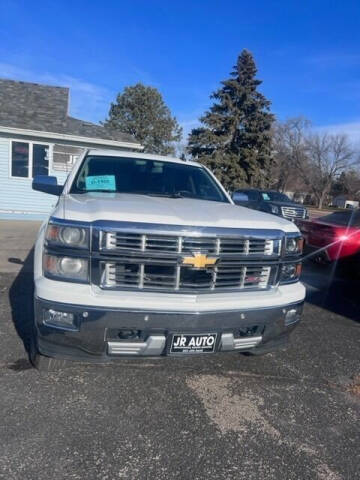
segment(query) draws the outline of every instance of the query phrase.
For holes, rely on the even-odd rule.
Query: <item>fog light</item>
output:
[[[300,320],[300,311],[299,313],[297,309],[291,309],[290,311],[289,309],[285,315],[285,326],[288,326],[297,322]]]
[[[75,318],[74,314],[67,312],[56,311],[52,309],[44,310],[44,324],[50,326],[57,328],[72,330],[78,330],[78,329],[75,323]]]

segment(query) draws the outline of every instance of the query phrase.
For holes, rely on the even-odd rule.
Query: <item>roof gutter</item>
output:
[[[134,149],[142,151],[144,148],[141,144],[137,143],[127,142],[98,138],[56,133],[54,132],[49,132],[34,130],[23,129],[3,126],[0,125],[0,132],[5,133],[16,135],[21,135],[42,138],[48,138],[66,141],[81,142],[89,144],[100,145],[114,147],[119,147],[123,148]]]

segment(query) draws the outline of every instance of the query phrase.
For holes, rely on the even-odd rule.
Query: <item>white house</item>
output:
[[[55,175],[58,179],[58,183],[63,183],[75,160],[86,148],[107,148],[125,150],[142,150],[142,146],[129,135],[107,130],[102,126],[77,119],[68,115],[69,107],[69,88],[64,88],[10,80],[0,78],[0,218],[42,218],[47,214],[57,198],[31,190],[32,180],[35,175]]]
[[[351,200],[347,197],[344,195],[340,195],[336,197],[332,200],[332,205],[337,207],[340,208],[358,208],[359,206],[359,201]]]

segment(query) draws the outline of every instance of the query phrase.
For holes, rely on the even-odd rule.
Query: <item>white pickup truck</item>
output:
[[[33,189],[60,196],[57,204],[47,221],[43,223],[36,242],[34,275],[35,285],[35,331],[32,353],[33,363],[43,366],[64,359],[106,362],[129,356],[179,356],[231,351],[259,354],[268,352],[286,343],[290,333],[300,320],[305,294],[304,286],[300,283],[302,238],[295,224],[281,218],[235,205],[222,186],[208,169],[198,163],[155,155],[103,150],[88,150],[75,166],[63,187],[57,184],[56,178],[47,176],[34,177]]]

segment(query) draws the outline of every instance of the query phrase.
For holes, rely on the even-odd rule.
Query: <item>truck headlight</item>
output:
[[[84,283],[88,283],[88,259],[65,256],[61,256],[46,254],[43,255],[43,265],[44,275],[49,278],[60,280],[70,281]]]
[[[285,240],[285,255],[299,255],[302,253],[303,247],[303,238],[300,234],[295,236],[287,236]]]
[[[270,207],[271,209],[271,213],[276,214],[280,213],[279,212],[279,207],[275,205],[271,205]]]
[[[73,226],[62,226],[54,224],[49,224],[47,228],[46,235],[46,241],[49,246],[65,246],[75,248],[80,248],[87,249],[89,245],[89,230],[88,228]]]
[[[280,277],[280,284],[294,283],[295,282],[299,280],[301,273],[302,268],[302,264],[300,263],[286,263],[288,264],[284,264],[281,266]]]

